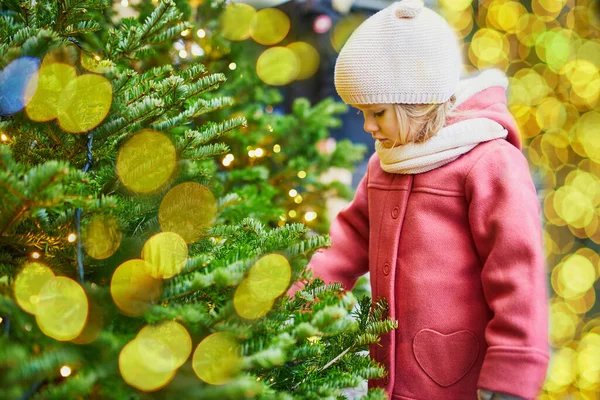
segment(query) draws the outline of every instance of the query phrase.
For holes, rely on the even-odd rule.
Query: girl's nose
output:
[[[369,133],[375,132],[378,130],[378,126],[374,120],[369,117],[365,117],[364,130],[367,132],[371,132]]]

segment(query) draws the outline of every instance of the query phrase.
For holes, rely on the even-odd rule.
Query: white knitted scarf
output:
[[[381,142],[376,141],[375,148],[380,160],[381,168],[388,173],[407,174],[415,174],[430,171],[453,161],[463,154],[468,152],[480,143],[498,138],[506,138],[509,132],[500,124],[490,119],[484,118],[476,118],[461,121],[441,129],[436,135],[421,143],[412,142],[393,148],[385,148]],[[484,71],[477,76],[460,82],[458,89],[456,107],[472,95],[492,85],[508,87],[508,80],[502,71],[493,69]]]

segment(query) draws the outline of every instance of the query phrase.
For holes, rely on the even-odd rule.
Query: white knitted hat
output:
[[[458,39],[450,26],[441,16],[424,6],[422,0],[400,0],[371,16],[358,27],[346,42],[337,59],[335,67],[335,84],[337,92],[346,104],[391,104],[395,103],[414,104],[440,104],[448,100],[455,92],[462,69],[462,58]]]

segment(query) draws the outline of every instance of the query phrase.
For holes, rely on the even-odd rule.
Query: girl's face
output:
[[[363,105],[351,105],[363,113],[365,121],[364,126],[364,130],[369,133],[370,133],[373,138],[380,141],[384,147],[388,148],[395,147],[400,145],[399,126],[396,116],[393,104],[367,104]]]

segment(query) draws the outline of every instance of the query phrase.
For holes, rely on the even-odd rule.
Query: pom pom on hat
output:
[[[399,18],[412,18],[416,16],[420,13],[424,6],[423,1],[419,0],[406,0],[402,1],[399,1],[393,4],[393,8],[395,15]]]
[[[335,69],[335,84],[337,92],[346,104],[394,104],[440,104],[445,102],[455,93],[463,65],[459,41],[450,25],[439,15],[425,6],[421,0],[400,0],[381,10],[364,21],[353,33],[343,47],[337,59]]]

